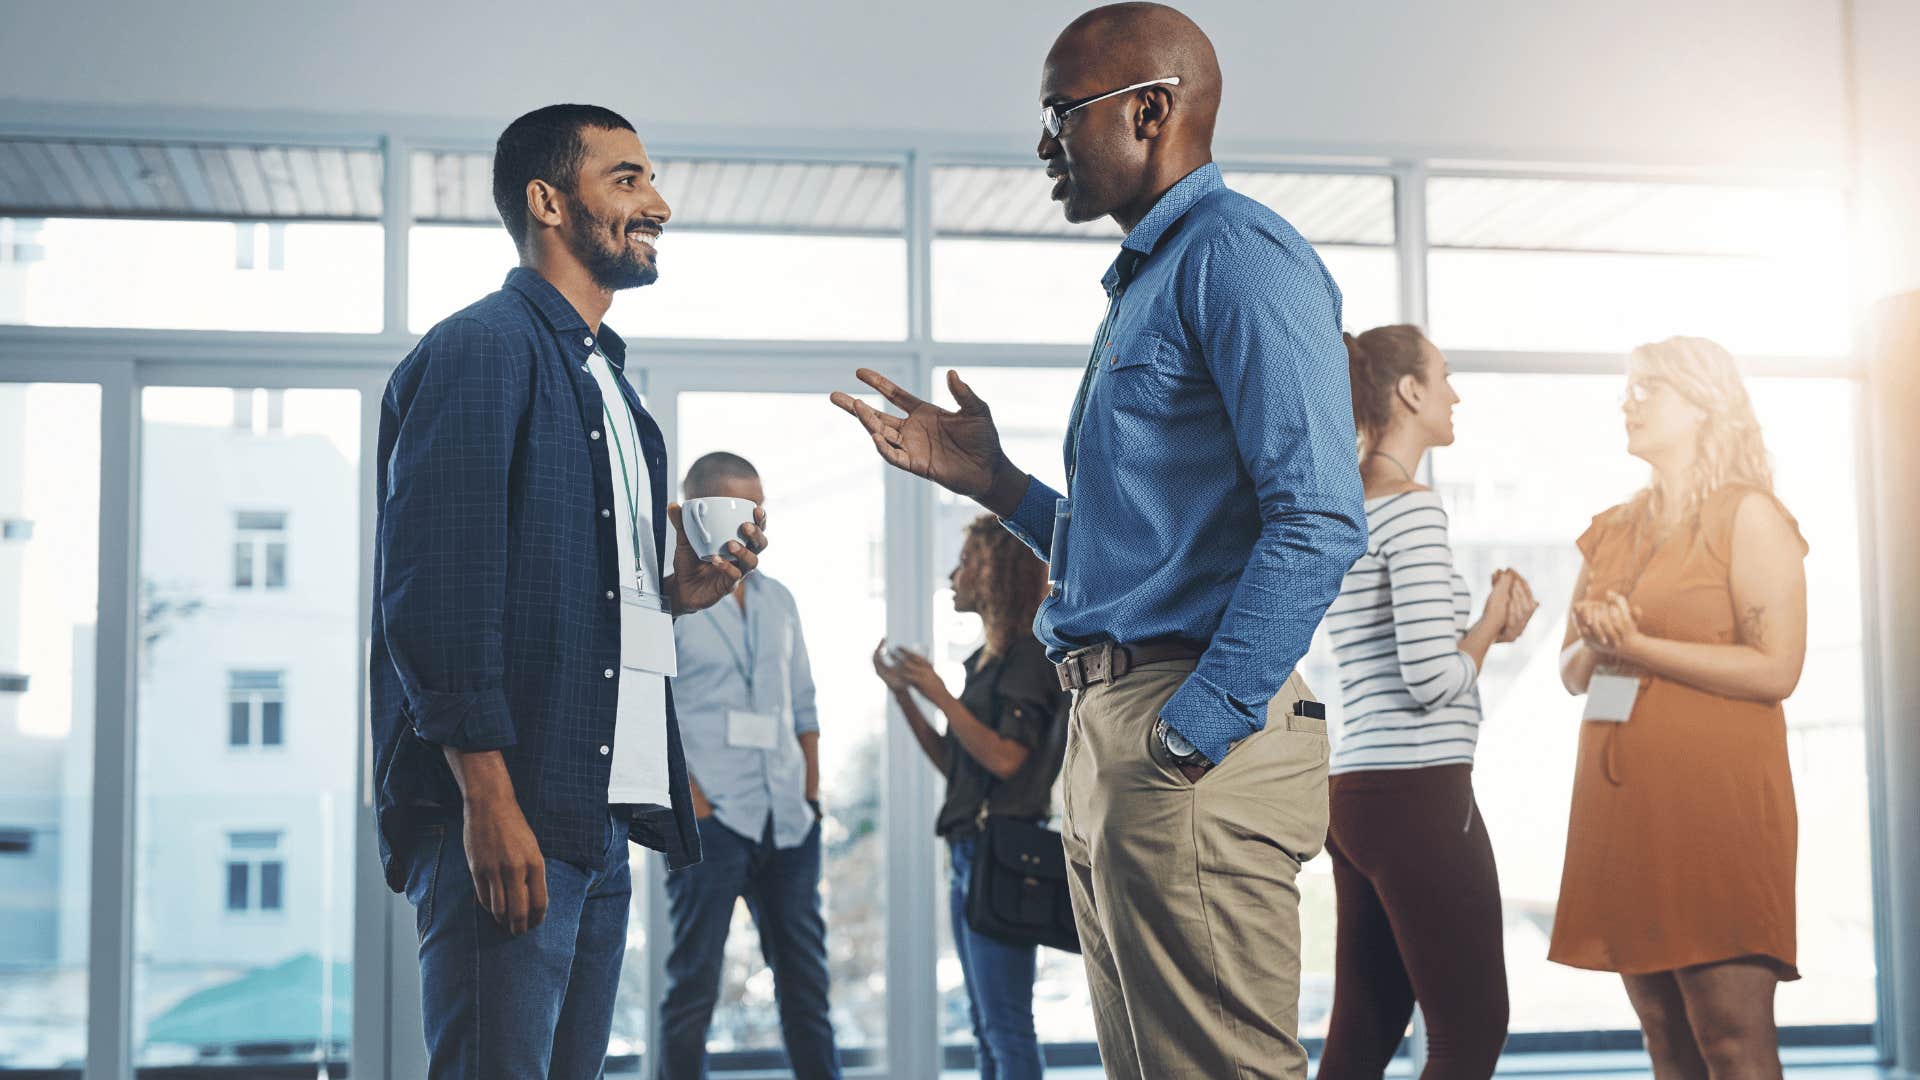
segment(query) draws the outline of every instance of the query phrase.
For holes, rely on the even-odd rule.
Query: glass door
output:
[[[885,469],[854,422],[827,401],[828,392],[854,385],[849,361],[840,381],[772,369],[708,369],[649,381],[647,402],[667,432],[674,501],[682,499],[680,482],[692,461],[714,450],[736,453],[754,465],[764,486],[771,544],[761,571],[792,591],[817,690],[823,827],[822,897],[827,924],[832,1020],[843,1063],[854,1071],[886,1062],[888,1007],[889,848],[902,842],[892,832],[885,786],[888,720],[884,692],[873,675],[869,655],[888,627]],[[772,977],[745,904],[738,903],[728,937],[718,1005],[707,1039],[714,1073],[775,1067],[785,1064]],[[667,946],[663,939],[652,958],[655,973]],[[657,983],[649,1005],[656,1010],[662,988]],[[653,921],[654,933],[666,933],[663,916]]]

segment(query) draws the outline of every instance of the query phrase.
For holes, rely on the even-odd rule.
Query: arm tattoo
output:
[[[1764,619],[1765,607],[1761,605],[1750,605],[1739,621],[1742,641],[1755,648],[1764,649],[1766,645],[1766,628]]]

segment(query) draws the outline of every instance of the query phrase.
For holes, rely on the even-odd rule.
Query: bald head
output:
[[[1197,139],[1200,146],[1209,148],[1221,97],[1221,71],[1209,36],[1190,18],[1174,8],[1159,3],[1131,2],[1098,7],[1073,20],[1057,39],[1048,59],[1048,68],[1059,66],[1063,75],[1076,71],[1113,84],[1108,89],[1168,76],[1182,79],[1174,93],[1178,104],[1172,125],[1182,139]]]
[[[1214,48],[1203,30],[1182,12],[1158,3],[1121,3],[1094,9],[1074,20],[1058,37],[1046,59],[1042,79],[1042,105],[1061,106],[1153,80],[1179,78],[1178,85],[1155,84],[1088,104],[1065,116],[1058,136],[1043,134],[1038,152],[1057,181],[1054,197],[1065,202],[1068,220],[1083,221],[1110,215],[1127,228],[1174,182],[1211,159],[1211,144],[1221,96],[1221,74]]]

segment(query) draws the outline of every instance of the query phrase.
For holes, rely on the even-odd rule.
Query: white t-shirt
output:
[[[633,603],[636,589],[648,598],[660,597],[661,587],[652,537],[651,506],[651,477],[631,411],[627,407],[609,362],[597,347],[588,361],[603,401],[603,443],[612,475],[614,525],[618,543],[622,605]],[[638,669],[635,642],[622,641],[618,681],[615,732],[608,789],[608,803],[671,806],[666,755],[666,676]]]

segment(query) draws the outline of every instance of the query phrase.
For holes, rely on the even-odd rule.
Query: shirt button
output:
[[[607,590],[604,597],[608,600],[612,600],[616,599],[616,593],[612,590]]]
[[[602,508],[601,514],[603,518],[609,518],[611,514],[610,509]]]
[[[610,754],[610,747],[606,745],[602,745],[599,749],[599,751],[602,756],[606,756]]]
[[[590,431],[590,439],[598,441],[601,436],[600,431],[596,430]]]
[[[583,339],[583,344],[590,348],[593,346],[593,337],[588,336]]]
[[[603,677],[607,679],[612,679],[616,672],[612,669],[605,669],[603,672]]]

